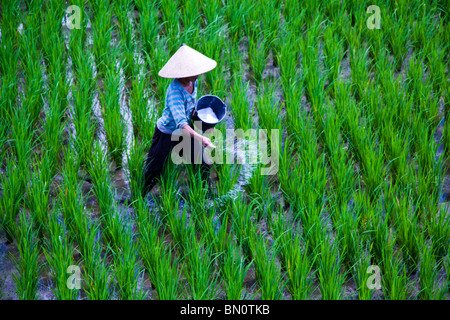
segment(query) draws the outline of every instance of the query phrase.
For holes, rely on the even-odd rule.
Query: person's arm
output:
[[[201,135],[191,128],[189,125],[185,125],[182,129],[186,134],[188,134],[195,139],[196,139],[201,142],[204,147],[208,147],[215,148],[216,146],[212,144],[211,140],[210,139],[206,137]]]
[[[169,106],[175,121],[177,128],[181,129],[195,139],[201,142],[204,147],[210,147],[215,148],[215,146],[211,143],[210,139],[201,135],[191,128],[188,124],[188,122],[185,114],[185,110],[184,103],[182,95],[178,90],[174,90],[174,91],[170,93],[170,96],[168,100]]]

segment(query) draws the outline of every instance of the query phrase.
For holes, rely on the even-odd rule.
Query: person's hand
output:
[[[216,147],[214,144],[213,145],[210,139],[206,137],[203,136],[202,139],[202,145],[205,147],[217,148]]]

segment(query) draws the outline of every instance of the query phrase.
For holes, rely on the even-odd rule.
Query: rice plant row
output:
[[[352,285],[359,299],[445,299],[448,295],[450,221],[441,197],[449,146],[448,107],[448,4],[437,0],[413,3],[381,1],[381,29],[369,29],[367,23],[369,2],[315,1],[159,1],[123,0],[115,2],[74,0],[81,9],[81,29],[67,29],[66,2],[54,1],[10,1],[1,5],[0,86],[0,193],[1,227],[10,244],[18,249],[13,278],[19,299],[37,299],[41,274],[48,271],[53,281],[52,290],[56,299],[317,299],[349,299],[345,289]],[[276,177],[257,174],[262,165],[213,164],[213,171],[217,179],[203,185],[200,173],[188,166],[168,166],[156,191],[147,198],[142,197],[143,165],[170,79],[159,78],[158,71],[183,42],[219,62],[214,70],[199,77],[199,95],[215,94],[227,102],[231,116],[215,128],[223,133],[227,128],[280,130],[280,164]],[[84,277],[79,290],[67,287],[67,267],[80,266]],[[125,175],[125,189],[131,196],[129,202],[119,203],[112,175]],[[375,265],[381,269],[381,292],[367,287],[368,270]],[[144,288],[149,279],[154,291]]]

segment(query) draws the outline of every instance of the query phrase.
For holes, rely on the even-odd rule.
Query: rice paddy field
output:
[[[449,157],[450,153],[449,86],[450,1],[406,1],[284,0],[271,1],[231,0],[119,0],[115,1],[95,0],[2,0],[0,12],[0,299],[86,300],[129,299],[163,300],[176,299],[358,300],[450,299],[450,215],[447,204],[450,199]],[[230,110],[225,120],[215,127],[216,133],[232,129],[265,129],[279,134],[267,136],[272,159],[278,159],[276,173],[261,175],[265,163],[244,161],[254,150],[250,136],[236,139],[231,154],[237,158],[233,163],[214,163],[207,184],[193,166],[168,164],[159,184],[146,197],[142,198],[143,175],[142,170],[158,117],[164,108],[166,90],[171,80],[158,77],[158,72],[183,42],[218,62],[215,69],[199,77],[197,98],[209,93],[221,97]],[[213,139],[219,150],[228,150],[224,143]]]

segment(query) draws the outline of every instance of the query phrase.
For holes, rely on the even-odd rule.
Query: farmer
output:
[[[181,143],[184,138],[172,139],[172,135],[184,133],[183,137],[188,137],[191,141],[191,148],[190,163],[194,163],[194,138],[205,147],[210,147],[215,148],[210,139],[197,133],[193,128],[191,118],[194,112],[197,91],[198,75],[205,73],[215,68],[217,63],[199,52],[183,44],[168,61],[158,73],[161,77],[174,79],[170,84],[166,92],[165,107],[160,118],[158,119],[152,140],[152,144],[149,150],[144,168],[145,181],[143,191],[143,197],[153,188],[161,174],[172,149],[176,144]],[[201,165],[203,176],[209,175],[209,167],[205,162],[202,155],[202,163]]]

